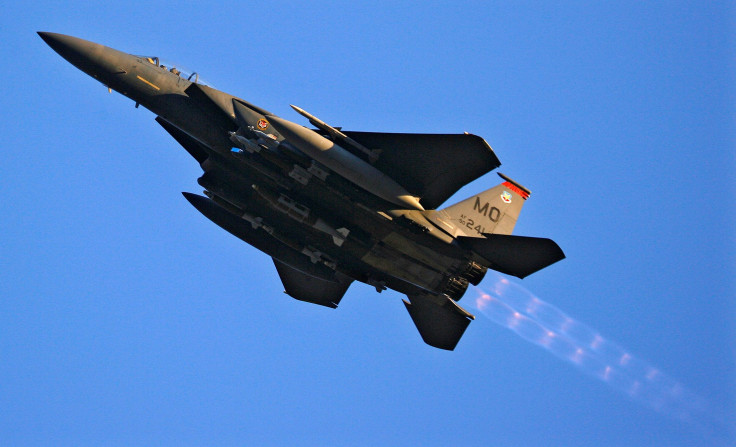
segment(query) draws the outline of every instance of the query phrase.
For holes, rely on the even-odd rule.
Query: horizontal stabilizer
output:
[[[422,338],[428,345],[445,350],[453,350],[466,330],[470,322],[475,317],[459,306],[451,299],[445,295],[436,296],[430,295],[413,295],[408,297],[410,301],[403,301]]]
[[[353,280],[346,276],[336,272],[334,282],[314,277],[289,266],[286,264],[274,258],[274,263],[285,289],[285,293],[298,300],[313,303],[332,308],[336,308],[342,298]]]
[[[552,264],[565,258],[563,251],[555,242],[549,239],[542,238],[495,234],[484,234],[485,238],[459,237],[459,242],[487,260],[491,269],[507,274],[521,278],[525,277]]]

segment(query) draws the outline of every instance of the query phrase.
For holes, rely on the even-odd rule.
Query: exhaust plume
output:
[[[482,288],[476,288],[478,295],[472,304],[480,313],[495,323],[511,330],[524,339],[538,346],[626,395],[635,401],[665,415],[690,424],[711,435],[724,431],[715,429],[710,410],[705,400],[659,369],[606,338],[590,327],[574,319],[552,305],[543,301],[522,286],[490,271]]]

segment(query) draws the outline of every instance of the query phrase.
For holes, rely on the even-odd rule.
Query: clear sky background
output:
[[[714,2],[445,2],[140,2],[41,2],[6,3],[0,22],[2,164],[0,172],[0,445],[353,445],[664,446],[733,445],[735,437],[722,427],[735,426],[736,354],[735,220],[734,5]],[[154,115],[81,73],[46,46],[35,31],[67,33],[135,54],[156,55],[196,70],[213,85],[302,124],[307,123],[287,106],[294,103],[335,126],[368,131],[474,133],[485,137],[503,163],[501,170],[533,191],[514,233],[553,238],[568,258],[519,282],[540,298],[673,379],[707,402],[699,415],[706,428],[671,417],[479,315],[453,353],[430,348],[422,342],[397,293],[354,284],[336,311],[286,297],[270,259],[209,222],[186,202],[179,191],[200,192],[198,164],[153,121]],[[498,183],[491,173],[464,187],[448,204]],[[460,301],[466,307],[489,286],[486,281]]]

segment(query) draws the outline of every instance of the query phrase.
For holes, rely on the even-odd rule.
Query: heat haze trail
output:
[[[479,312],[492,321],[511,330],[524,339],[543,348],[552,354],[625,394],[635,401],[645,405],[660,413],[690,424],[713,437],[719,430],[709,407],[705,400],[659,369],[634,355],[588,326],[574,319],[550,304],[543,301],[522,286],[490,271],[482,288],[476,288],[478,295],[472,304]]]

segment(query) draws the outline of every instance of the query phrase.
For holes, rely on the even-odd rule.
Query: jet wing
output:
[[[285,293],[298,300],[304,301],[332,308],[336,308],[353,280],[346,276],[336,272],[334,282],[314,277],[291,267],[284,263],[274,258],[274,263],[285,289]]]
[[[373,165],[396,181],[413,194],[421,197],[420,203],[427,209],[435,209],[459,189],[466,184],[496,168],[501,164],[492,149],[483,138],[470,134],[425,134],[383,133],[343,131],[344,134],[371,150],[381,151]],[[366,155],[347,146],[357,156],[367,159]]]
[[[209,157],[210,151],[202,144],[160,116],[155,119],[171,136],[185,148],[187,152],[201,164]]]

